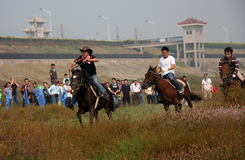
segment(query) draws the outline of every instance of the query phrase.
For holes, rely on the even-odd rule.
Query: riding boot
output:
[[[71,103],[65,106],[72,110],[74,110],[76,101],[76,97],[75,94],[72,98]]]
[[[184,89],[183,86],[181,90],[178,90],[178,91],[180,95],[184,95],[185,93],[184,94]]]
[[[109,100],[109,95],[106,90],[104,93],[103,91],[102,97],[106,99],[108,102]]]

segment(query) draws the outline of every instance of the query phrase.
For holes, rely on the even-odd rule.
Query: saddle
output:
[[[172,87],[176,89],[176,87],[171,83],[170,78],[166,75],[162,78],[169,83]],[[179,84],[184,88],[186,85],[186,83],[180,79],[176,79]]]

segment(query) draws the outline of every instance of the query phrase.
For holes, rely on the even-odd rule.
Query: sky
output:
[[[135,26],[137,29],[138,39],[149,39],[153,38],[153,25],[145,20],[155,22],[155,38],[164,38],[174,36],[182,36],[182,28],[178,27],[178,23],[192,17],[208,23],[203,29],[204,39],[205,42],[226,42],[226,31],[218,26],[228,28],[229,41],[236,43],[245,43],[245,0],[0,0],[0,36],[7,36],[24,37],[27,35],[19,29],[25,29],[27,25],[26,19],[30,19],[32,14],[39,17],[41,15],[44,20],[48,20],[50,16],[46,12],[39,9],[43,8],[49,11],[52,10],[51,17],[54,38],[61,38],[61,32],[60,25],[63,24],[65,38],[86,39],[90,39],[94,35],[94,39],[108,40],[108,34],[107,21],[99,16],[109,17],[110,39],[117,40],[116,28],[118,27],[119,31],[119,39],[124,40],[131,39],[135,39]],[[47,26],[50,25],[48,21]]]

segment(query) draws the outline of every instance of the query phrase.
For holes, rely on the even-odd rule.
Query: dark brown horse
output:
[[[110,119],[112,116],[111,111],[114,111],[115,106],[113,105],[113,101],[112,96],[108,90],[106,87],[106,89],[109,95],[109,101],[101,97],[100,98],[98,102],[97,106],[95,106],[96,102],[96,97],[89,84],[89,82],[83,77],[88,73],[83,73],[83,71],[81,70],[72,70],[72,77],[70,78],[71,82],[71,87],[73,91],[77,92],[76,98],[77,98],[79,110],[78,109],[77,116],[78,118],[80,123],[82,123],[81,116],[81,114],[86,114],[84,113],[89,112],[90,114],[90,123],[93,123],[93,118],[95,117],[97,121],[98,117],[98,111],[104,108],[105,109],[108,116]]]
[[[185,98],[187,101],[190,108],[192,108],[191,95],[189,88],[185,80],[181,78],[177,78],[180,79],[186,84],[184,88],[185,89],[185,93],[184,95],[180,95],[178,94],[176,89],[166,80],[162,79],[160,75],[156,72],[156,67],[154,68],[150,66],[146,74],[145,75],[145,79],[142,85],[142,88],[145,89],[155,84],[156,85],[159,96],[164,106],[166,112],[167,111],[169,110],[169,105],[173,104],[175,107],[175,111],[177,112],[181,111],[182,106],[181,101],[181,99]]]

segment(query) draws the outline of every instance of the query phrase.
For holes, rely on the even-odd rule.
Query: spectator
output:
[[[109,82],[104,82],[103,84],[112,94],[112,91],[109,87]]]
[[[143,95],[144,89],[143,91],[142,87],[141,88],[140,94],[141,100],[141,104],[143,105],[144,104]],[[141,86],[142,86],[142,80],[139,80],[140,87]]]
[[[209,77],[208,79],[208,75],[206,72],[204,75],[204,79],[202,81],[202,91],[204,99],[205,102],[207,99],[212,100],[212,93],[213,89],[212,85],[212,81]]]
[[[1,97],[2,97],[1,88],[0,90],[0,107],[2,106]]]
[[[29,81],[28,84],[28,91],[27,89],[28,93],[28,96],[30,104],[31,103],[33,103],[33,100],[32,95],[34,95],[32,92],[31,85],[31,81]]]
[[[60,88],[62,95],[63,93],[63,83],[61,82],[59,82],[59,90]]]
[[[185,75],[181,78],[184,79],[187,83],[187,84],[189,88],[189,90],[191,90],[189,84],[190,83],[186,81],[186,77],[187,78]],[[186,99],[183,98],[182,101],[182,103],[186,105],[187,107],[188,103],[186,100]]]
[[[48,88],[48,84],[49,83],[45,82],[43,83],[44,87],[43,91],[46,104],[48,103],[52,103],[51,96],[48,91],[49,87]]]
[[[13,89],[11,87],[11,83],[9,82],[8,81],[7,86],[4,90],[3,95],[6,99],[6,103],[5,108],[8,109],[9,109],[10,106],[12,109],[13,105],[13,98],[12,93]]]
[[[69,79],[67,74],[65,73],[64,75],[63,84],[66,84],[65,80],[66,82],[66,80],[67,78],[69,82],[68,85],[70,85],[70,79]]]
[[[55,69],[55,64],[51,64],[51,68],[49,72],[51,80],[51,84],[53,84],[54,81],[58,79],[56,70]]]
[[[138,84],[136,77],[134,80],[134,83],[131,84],[130,89],[132,93],[132,97],[133,103],[136,107],[137,106],[141,103],[140,92],[141,94],[141,87],[139,83]]]
[[[110,87],[113,99],[115,105],[116,103],[117,105],[118,101],[117,94],[119,90],[119,88],[116,82],[116,79],[114,78],[112,78],[112,84],[111,82]]]
[[[124,80],[121,80],[121,85],[125,84],[124,83]]]
[[[131,93],[130,88],[128,84],[128,80],[126,79],[125,78],[124,83],[121,88],[122,99],[123,103],[123,107],[126,107],[126,101],[129,106],[130,102],[130,95]]]
[[[17,93],[17,89],[19,86],[19,85],[15,80],[13,77],[11,78],[10,79],[11,83],[11,87],[13,90],[12,94],[13,98],[13,102],[14,100],[17,104],[17,106],[21,106],[20,105],[19,99]]]
[[[154,104],[158,104],[158,100],[159,101],[157,94],[158,96],[158,94],[156,90],[156,86],[154,85],[152,85],[152,91],[153,89],[152,96]]]
[[[32,102],[36,105],[39,105],[37,98],[38,88],[36,81],[35,83],[34,81],[33,86],[32,92],[34,96],[34,101]]]
[[[153,98],[153,94],[152,96],[153,92],[152,86],[150,87],[148,87],[145,91],[146,95],[147,94],[146,98],[147,97],[148,104],[153,104],[154,103]]]
[[[28,95],[29,91],[28,93],[29,85],[28,87],[29,81],[28,77],[27,79],[26,77],[24,80],[24,83],[22,87],[21,88],[21,92],[23,100],[23,107],[24,107],[30,103],[29,100],[29,93]],[[26,91],[27,93],[27,94],[28,97],[26,99],[24,95]]]
[[[67,98],[65,100],[65,105],[67,105],[71,104],[71,100],[72,96],[71,91],[71,86],[69,86],[69,79],[66,79],[65,82],[64,89],[65,89],[67,94]]]
[[[121,103],[121,97],[122,99],[121,94],[121,90],[122,84],[121,86],[120,81],[121,80],[117,79],[117,84],[119,88],[118,92],[117,93],[117,98],[119,103]]]
[[[55,80],[54,79],[53,84],[48,90],[48,92],[51,96],[51,100],[53,104],[58,104],[59,90],[59,86],[58,85],[59,81]]]

